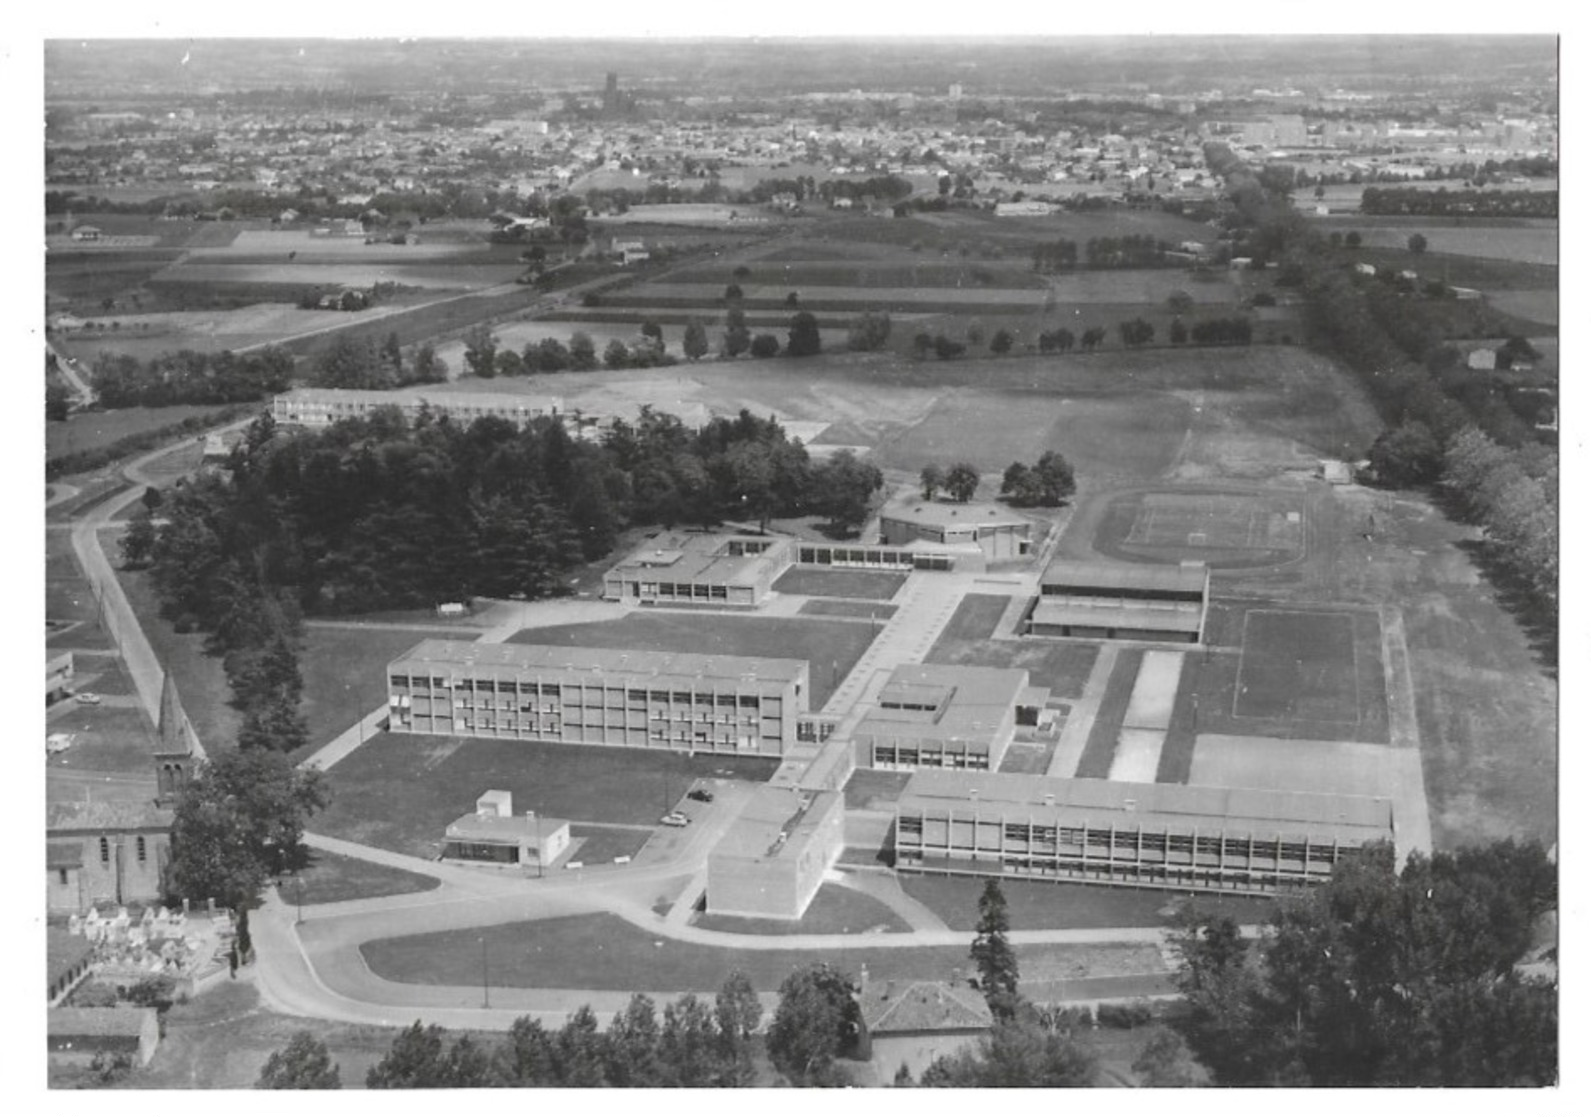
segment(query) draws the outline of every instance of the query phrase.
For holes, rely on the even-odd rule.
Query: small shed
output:
[[[48,1011],[48,1051],[51,1062],[89,1064],[97,1054],[126,1055],[138,1066],[148,1065],[158,1047],[160,1035],[157,1011],[153,1008],[122,1007],[112,1008],[83,1008],[57,1007]]]

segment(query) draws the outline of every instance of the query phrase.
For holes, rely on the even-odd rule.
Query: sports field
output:
[[[1305,510],[1302,495],[1282,492],[1223,492],[1191,489],[1122,494],[1113,500],[1096,527],[1094,547],[1103,553],[1127,560],[1173,562],[1195,559],[1213,567],[1253,567],[1287,562],[1302,555],[1305,536]]]
[[[1360,720],[1353,620],[1351,615],[1294,611],[1250,610],[1247,614],[1233,712],[1236,717],[1275,718],[1322,721],[1349,724]]]

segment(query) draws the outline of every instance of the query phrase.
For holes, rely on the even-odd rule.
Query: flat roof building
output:
[[[536,418],[562,415],[565,411],[562,397],[525,395],[506,393],[471,393],[413,389],[373,390],[318,388],[298,388],[275,396],[272,402],[272,417],[276,422],[318,428],[346,419],[364,417],[381,407],[396,407],[412,425],[424,412],[447,417],[466,426],[479,418],[490,416],[505,419],[522,429]]]
[[[533,811],[519,817],[513,814],[511,792],[494,790],[485,792],[478,800],[475,811],[456,820],[446,828],[442,860],[465,864],[484,864],[502,866],[527,866],[533,864],[540,868],[554,864],[570,845],[570,823],[566,820],[538,816]]]
[[[628,600],[642,603],[756,607],[766,599],[773,583],[792,561],[791,540],[776,537],[675,532],[657,535],[610,570],[604,578],[604,598],[611,600]]]
[[[897,667],[880,692],[878,701],[852,732],[858,767],[901,769],[932,767],[996,771],[1019,725],[1035,725],[1049,696],[1049,689],[1031,687],[1027,670],[919,664]]]
[[[895,847],[897,870],[1072,880],[1175,889],[1265,894],[1325,881],[1337,863],[1368,843],[1394,840],[1395,822],[1391,801],[1372,797],[978,773],[920,771],[910,779],[896,806]]]
[[[1024,558],[1031,553],[1033,522],[998,504],[914,500],[888,505],[880,515],[881,543],[892,546],[905,546],[917,541],[944,546],[976,545],[986,563]]]
[[[388,703],[392,731],[705,752],[780,755],[794,746],[797,719],[806,712],[810,692],[808,663],[803,660],[517,644],[491,644],[429,639],[393,661],[388,668]]]
[[[844,845],[844,794],[834,791],[808,791],[764,785],[756,789],[740,815],[709,855],[706,900],[708,912],[733,916],[800,920]]]
[[[1055,559],[1040,577],[1040,592],[1027,619],[1028,635],[1198,643],[1202,636],[1208,604],[1210,573],[1202,563],[1167,566],[1080,562]]]

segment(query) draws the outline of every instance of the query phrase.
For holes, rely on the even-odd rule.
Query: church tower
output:
[[[156,805],[165,808],[173,807],[191,775],[195,759],[194,734],[181,705],[172,676],[168,670],[163,680],[155,747],[153,757],[157,778]]]

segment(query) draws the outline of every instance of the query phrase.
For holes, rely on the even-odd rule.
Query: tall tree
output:
[[[976,468],[967,462],[959,462],[952,465],[946,473],[944,479],[944,488],[953,500],[959,503],[967,503],[975,494],[980,482],[980,477]]]
[[[830,517],[832,523],[845,530],[855,531],[867,520],[873,495],[883,486],[883,475],[877,466],[860,460],[850,450],[840,450],[813,470],[813,488],[821,496],[819,509]]]
[[[1048,1029],[1029,1016],[1000,1022],[972,1049],[938,1059],[922,1072],[921,1086],[938,1088],[1057,1088],[1091,1086],[1097,1074],[1097,1056],[1071,1035]]]
[[[424,1026],[417,1020],[397,1036],[386,1054],[367,1072],[366,1085],[368,1089],[446,1088],[452,1086],[450,1069],[444,1048],[444,1029],[437,1025]]]
[[[787,355],[793,357],[802,357],[816,355],[821,351],[822,341],[817,320],[810,312],[800,311],[791,319],[786,350]]]
[[[495,376],[498,341],[490,327],[484,323],[480,323],[466,331],[464,337],[465,344],[464,357],[467,367],[472,374],[482,377]]]
[[[834,1060],[853,1049],[860,1032],[860,1010],[855,998],[855,987],[848,977],[824,962],[803,966],[790,974],[780,986],[778,1006],[767,1036],[767,1051],[776,1068],[796,1086],[841,1085],[845,1079]]]
[[[698,360],[708,352],[709,344],[705,325],[699,319],[691,318],[686,324],[683,337],[682,348],[687,358],[692,361]]]
[[[290,1039],[286,1047],[270,1054],[255,1085],[255,1089],[311,1089],[318,1090],[341,1089],[340,1067],[332,1062],[325,1043],[307,1031],[297,1031]]]
[[[920,471],[919,482],[925,500],[933,500],[944,483],[943,471],[936,464],[928,464]]]
[[[605,1048],[607,1085],[619,1087],[651,1087],[663,1085],[663,1067],[659,1057],[660,1030],[653,1001],[647,995],[636,993],[623,1011],[615,1015],[607,1031]]]
[[[1016,1013],[1019,974],[1017,959],[1008,938],[1010,928],[1007,903],[997,879],[991,877],[987,880],[979,899],[979,918],[970,954],[980,973],[980,986],[991,1009],[999,1019],[1011,1019]]]

